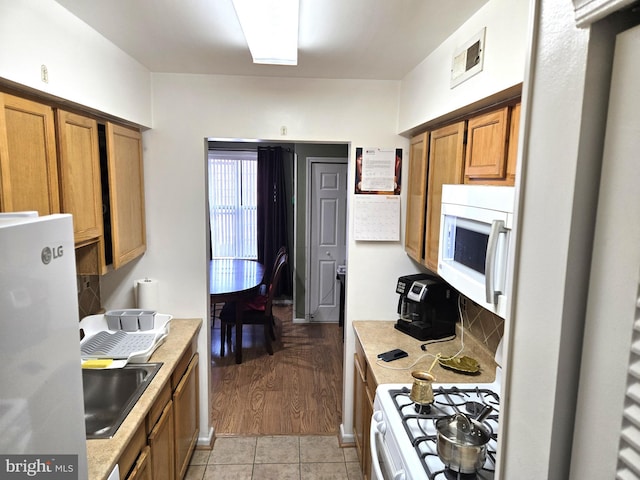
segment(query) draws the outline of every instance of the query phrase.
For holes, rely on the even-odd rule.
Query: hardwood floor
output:
[[[292,324],[292,306],[274,306],[277,338],[273,345],[274,355],[268,355],[264,345],[262,326],[243,326],[243,364],[235,364],[235,357],[227,344],[225,357],[220,358],[220,324],[218,318],[212,331],[211,400],[211,420],[216,436],[235,435],[337,434],[341,420],[343,351],[342,331],[338,324]]]

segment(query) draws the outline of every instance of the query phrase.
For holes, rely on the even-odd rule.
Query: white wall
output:
[[[144,126],[151,126],[150,74],[148,70],[73,15],[53,0],[0,0],[0,79],[5,79]],[[49,83],[41,82],[41,64],[48,67]]]
[[[525,69],[525,56],[528,38],[527,26],[530,0],[491,0],[403,79],[400,100],[399,131],[404,132],[415,127],[513,86],[522,82]],[[450,75],[451,63],[454,53],[484,27],[486,27],[484,67],[481,72],[454,88],[450,89]]]
[[[109,308],[132,304],[133,280],[146,276],[160,280],[162,302],[159,308],[178,317],[208,317],[205,183],[205,137],[324,142],[350,142],[352,159],[357,146],[399,147],[407,150],[408,140],[396,134],[398,82],[385,81],[325,80],[167,74],[152,74],[154,128],[144,134],[144,145],[148,251],[140,260],[105,277],[101,285],[104,307]],[[394,319],[397,300],[394,287],[398,276],[416,271],[399,242],[368,244],[349,240],[346,310],[345,349],[344,429],[347,434],[351,432],[351,415],[354,341],[351,321],[361,319]],[[201,387],[206,386],[210,330],[204,326],[198,346],[202,354]],[[206,416],[206,388],[201,388],[202,414]],[[282,138],[279,134],[281,125],[287,125],[288,135]],[[348,214],[349,232],[353,229],[353,216]],[[349,185],[353,185],[353,168],[351,164]]]

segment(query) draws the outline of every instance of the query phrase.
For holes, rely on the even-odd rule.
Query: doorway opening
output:
[[[308,273],[314,269],[307,266],[308,247],[306,234],[309,205],[308,197],[307,164],[310,158],[339,159],[347,170],[344,159],[348,158],[349,144],[281,143],[258,141],[234,141],[207,139],[207,153],[218,151],[235,152],[256,151],[259,146],[280,146],[291,154],[285,165],[285,182],[286,196],[290,200],[287,210],[287,231],[290,245],[289,260],[292,290],[289,296],[281,296],[274,304],[274,317],[276,321],[276,339],[273,345],[274,355],[268,355],[264,347],[262,326],[251,325],[243,326],[242,345],[242,364],[236,364],[233,355],[220,355],[221,330],[214,311],[211,316],[211,369],[210,416],[217,434],[236,435],[338,434],[342,415],[343,341],[342,329],[338,323],[309,321],[305,310]],[[306,378],[310,364],[316,380],[307,382],[290,379]],[[310,417],[300,413],[299,404],[305,405],[315,414]],[[317,384],[323,385],[329,395],[317,395]],[[254,379],[248,392],[246,380],[250,377]],[[340,220],[346,230],[346,218]],[[210,237],[213,233],[207,228],[207,233]],[[265,401],[254,402],[255,397]],[[334,270],[332,277],[337,278]]]
[[[297,323],[311,322],[310,314],[312,310],[308,300],[309,280],[315,276],[314,267],[309,265],[308,258],[312,253],[308,244],[307,223],[311,199],[309,192],[309,180],[307,174],[307,164],[316,163],[319,158],[325,163],[344,163],[344,175],[346,180],[346,164],[349,152],[349,143],[321,143],[303,142],[287,143],[258,140],[254,141],[238,141],[223,139],[209,138],[207,144],[207,158],[234,155],[238,158],[256,153],[259,147],[281,147],[289,154],[284,163],[286,198],[291,199],[287,209],[287,230],[289,251],[289,282],[282,282],[291,286],[289,290],[281,292],[278,303],[293,304],[293,321]],[[324,292],[337,292],[339,288],[337,282],[335,269],[329,274],[331,268],[327,262],[315,262],[323,265],[322,286]],[[346,231],[346,215],[339,217],[342,230]],[[336,264],[346,263],[345,254],[340,254]],[[210,231],[210,244],[214,244],[216,234]],[[215,224],[210,220],[212,229]]]

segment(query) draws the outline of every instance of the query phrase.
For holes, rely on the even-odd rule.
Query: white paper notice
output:
[[[400,241],[400,196],[384,195],[358,195],[355,199],[355,211],[354,232],[355,240],[380,241]]]
[[[383,149],[370,147],[364,149],[362,160],[362,182],[361,187],[362,191],[370,191],[391,192],[395,191],[395,149]]]

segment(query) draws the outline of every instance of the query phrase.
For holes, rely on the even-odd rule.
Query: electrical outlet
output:
[[[287,134],[287,127],[285,126],[281,126],[280,132],[281,136],[286,136]]]
[[[48,69],[46,65],[42,63],[41,68],[41,81],[45,83],[48,83],[49,81]]]

